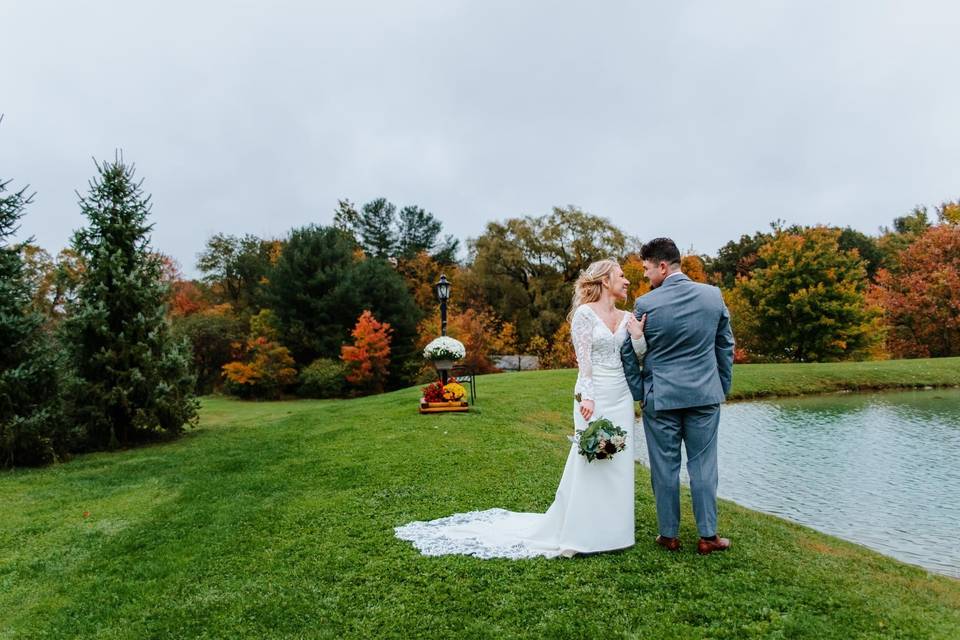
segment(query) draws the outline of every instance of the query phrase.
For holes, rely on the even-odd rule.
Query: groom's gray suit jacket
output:
[[[722,403],[731,388],[734,343],[729,314],[718,288],[692,281],[682,273],[668,278],[656,289],[637,299],[634,310],[637,317],[648,314],[644,333],[648,347],[641,371],[629,336],[622,346],[621,352],[625,375],[634,399],[642,402],[646,409],[654,411],[688,408]]]

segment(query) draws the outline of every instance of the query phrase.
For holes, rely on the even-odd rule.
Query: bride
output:
[[[590,419],[605,417],[627,432],[626,448],[611,459],[591,462],[579,454],[577,442],[572,444],[554,501],[546,513],[516,513],[497,508],[454,515],[426,522],[415,522],[395,528],[397,538],[409,541],[425,555],[465,554],[481,558],[504,558],[553,557],[616,550],[634,545],[634,403],[625,379],[621,362],[620,347],[629,333],[639,355],[647,351],[643,333],[645,318],[639,321],[631,313],[618,310],[615,303],[626,298],[629,283],[619,265],[613,260],[601,260],[590,265],[576,281],[570,315],[571,333],[578,364],[573,413],[575,429],[585,429]]]

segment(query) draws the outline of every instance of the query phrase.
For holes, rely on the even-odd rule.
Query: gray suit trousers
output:
[[[650,461],[651,481],[656,504],[659,535],[674,538],[678,536],[680,520],[680,489],[681,441],[686,448],[694,514],[700,536],[711,537],[716,534],[717,522],[716,498],[718,479],[717,440],[720,411],[720,404],[681,409],[654,411],[648,402],[643,411],[643,423]]]

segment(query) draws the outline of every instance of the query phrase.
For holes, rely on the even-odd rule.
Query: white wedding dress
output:
[[[575,392],[595,401],[594,419],[605,417],[627,432],[626,448],[611,459],[590,462],[578,453],[578,444],[572,444],[554,501],[546,513],[517,513],[497,508],[458,514],[430,521],[414,522],[395,528],[397,538],[409,541],[424,555],[464,554],[482,558],[506,558],[553,557],[616,550],[634,545],[634,450],[636,446],[634,424],[634,403],[625,379],[620,357],[620,347],[627,338],[625,313],[613,333],[587,304],[576,309],[571,325],[571,333],[579,368]],[[575,429],[583,429],[587,426],[574,399],[573,410]],[[645,352],[645,343],[641,340],[639,345]]]

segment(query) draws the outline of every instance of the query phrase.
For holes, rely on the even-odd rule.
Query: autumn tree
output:
[[[62,338],[70,370],[68,397],[73,420],[85,429],[86,443],[89,448],[111,447],[179,433],[197,417],[197,404],[193,395],[195,380],[190,370],[188,345],[172,336],[166,318],[167,289],[162,282],[163,263],[149,247],[149,197],[142,191],[142,181],[135,180],[134,168],[119,157],[112,162],[96,163],[97,174],[78,203],[89,224],[74,234],[72,246],[85,265],[76,300],[67,306],[67,316],[61,324]]]
[[[487,373],[498,371],[491,359],[491,355],[504,352],[497,350],[502,346],[498,340],[502,332],[500,320],[488,309],[467,308],[462,310],[454,308],[448,314],[447,335],[463,342],[466,352],[466,357],[458,363],[477,373]],[[440,335],[439,314],[427,314],[418,326],[418,341],[417,345],[419,353],[432,340]],[[432,365],[424,364],[423,369],[428,370],[432,369]]]
[[[681,257],[681,271],[693,281],[702,283],[706,283],[708,279],[704,261],[701,257],[693,254],[688,254]]]
[[[541,362],[541,367],[553,369],[562,368],[577,368],[577,362],[570,331],[570,325],[568,321],[564,321],[553,335],[549,342],[549,352],[545,354],[544,358]]]
[[[519,344],[515,326],[509,322],[503,322],[498,332],[493,336],[491,346],[493,354],[516,354],[519,350]]]
[[[552,335],[562,323],[569,309],[573,283],[581,271],[592,262],[605,258],[621,259],[628,243],[625,234],[606,219],[592,215],[574,207],[554,208],[551,214],[539,217],[512,218],[505,221],[488,223],[485,232],[470,243],[471,262],[467,277],[476,292],[476,297],[492,307],[498,316],[514,325],[521,343],[529,342],[535,335]]]
[[[883,308],[884,317],[889,329],[887,339],[890,352],[897,357],[935,357],[960,355],[960,225],[942,224],[928,229],[914,242],[898,254],[896,263],[892,269],[882,269],[878,274],[873,296]]]
[[[222,366],[226,392],[243,398],[278,399],[283,391],[293,385],[297,379],[295,363],[288,349],[280,343],[275,319],[270,309],[263,309],[249,320],[250,330],[245,344],[240,350],[241,359]]]
[[[383,391],[389,373],[391,330],[390,324],[378,321],[368,309],[359,316],[351,334],[353,338],[353,345],[342,345],[340,359],[347,365],[346,380],[361,393],[379,393]]]
[[[856,251],[844,251],[838,245],[840,230],[812,226],[801,233],[778,232],[771,241],[760,248],[758,258],[763,267],[753,269],[748,277],[741,276],[736,283],[737,292],[754,315],[756,334],[750,338],[761,354],[769,358],[801,361],[826,361],[860,357],[880,336],[876,310],[867,303],[866,294],[868,283],[863,261]]]
[[[635,253],[631,253],[627,257],[622,265],[624,276],[630,282],[627,299],[623,306],[626,309],[632,309],[637,298],[649,292],[651,288],[648,280],[645,275],[645,270],[642,259]]]
[[[206,246],[199,256],[197,267],[203,274],[203,280],[211,289],[217,303],[228,302],[237,313],[249,315],[257,312],[261,303],[260,294],[272,267],[276,262],[283,248],[281,241],[263,239],[251,234],[239,236],[218,233],[208,239]]]
[[[53,326],[63,315],[65,306],[69,301],[74,300],[83,270],[82,262],[74,251],[70,248],[63,249],[53,258],[49,252],[30,242],[24,242],[20,247],[24,276],[32,293],[32,308],[46,319],[48,325]]]
[[[424,250],[412,257],[398,261],[397,270],[405,280],[417,306],[422,309],[428,314],[433,313],[438,304],[435,293],[434,286],[442,273],[455,285],[452,291],[455,301],[462,300],[463,286],[460,270],[456,265],[450,265],[444,266],[438,262]]]
[[[889,269],[896,269],[899,262],[900,254],[929,229],[932,223],[929,218],[927,206],[917,206],[907,215],[898,217],[894,219],[892,228],[888,227],[880,227],[881,234],[876,242],[881,255],[880,266]]]
[[[955,201],[943,202],[937,208],[938,219],[941,224],[960,225],[960,200]]]

